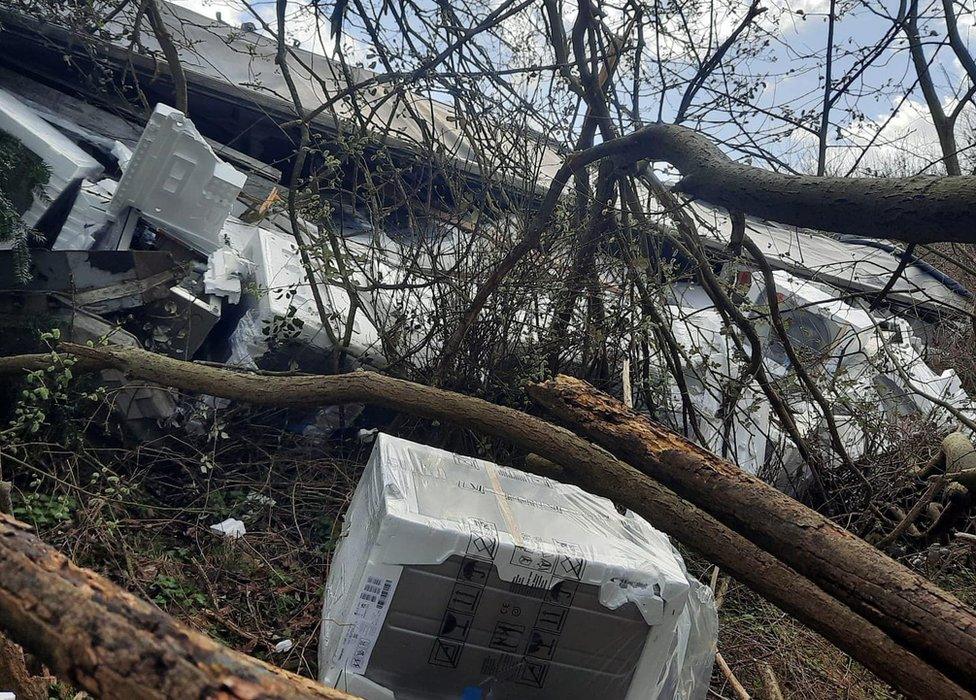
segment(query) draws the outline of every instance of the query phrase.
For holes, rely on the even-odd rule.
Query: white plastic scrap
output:
[[[274,651],[280,653],[285,653],[291,650],[294,645],[292,639],[283,639],[275,644]]]
[[[331,350],[331,343],[321,321],[295,240],[286,235],[260,229],[245,252],[246,257],[255,263],[255,281],[263,293],[258,296],[256,308],[261,325],[261,337],[268,340],[283,337],[324,350]],[[360,356],[371,353],[379,354],[381,346],[379,333],[365,313],[356,314],[349,349],[353,355]],[[342,320],[349,313],[350,301],[347,292],[339,285],[320,284],[319,289],[326,310]]]
[[[247,177],[218,158],[184,113],[163,104],[158,103],[126,167],[111,206],[112,215],[118,215],[127,207],[133,207],[191,248],[208,254],[220,247],[220,232]]]
[[[23,217],[24,221],[28,226],[33,226],[50,203],[74,180],[81,178],[95,179],[104,169],[98,162],[19,99],[5,90],[0,89],[0,131],[10,135],[43,160],[50,170],[50,176],[43,188],[44,202],[37,197]]]
[[[242,262],[236,253],[230,247],[222,247],[212,253],[209,257],[204,282],[206,293],[227,298],[230,303],[234,304],[239,303],[242,289],[241,280],[244,269]]]
[[[245,524],[240,520],[233,518],[229,518],[221,522],[210,526],[210,531],[230,539],[238,539],[242,537],[246,534]]]
[[[357,434],[357,441],[363,444],[371,444],[375,440],[376,436],[379,431],[377,427],[372,429],[360,429]]]
[[[117,140],[115,140],[111,149],[111,153],[115,157],[121,171],[123,171],[127,168],[128,164],[132,157],[132,151],[124,144]]]

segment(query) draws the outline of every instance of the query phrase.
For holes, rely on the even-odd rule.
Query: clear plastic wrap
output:
[[[552,480],[380,434],[344,521],[342,541],[332,563],[325,594],[320,649],[320,679],[369,700],[384,698],[618,698],[704,698],[714,654],[717,622],[710,591],[688,576],[682,560],[666,536],[632,513],[620,514],[609,501]]]

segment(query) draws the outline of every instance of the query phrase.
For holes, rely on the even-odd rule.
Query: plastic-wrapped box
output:
[[[380,434],[343,523],[342,541],[332,563],[324,598],[319,658],[321,681],[368,699],[477,698],[704,698],[714,656],[717,622],[711,591],[687,575],[680,557],[666,536],[633,514],[620,514],[609,501],[549,479]]]

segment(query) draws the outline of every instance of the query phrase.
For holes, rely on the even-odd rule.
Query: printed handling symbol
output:
[[[526,661],[522,668],[518,678],[516,682],[523,685],[541,688],[544,686],[549,669],[549,663],[530,661]]]
[[[446,667],[456,668],[463,648],[463,644],[435,638],[429,657],[429,664]]]
[[[494,559],[497,549],[497,539],[486,535],[473,534],[469,538],[469,542],[465,552],[470,556],[491,560]]]
[[[585,559],[578,557],[561,556],[559,560],[557,575],[578,580],[582,580],[582,576],[585,565]]]

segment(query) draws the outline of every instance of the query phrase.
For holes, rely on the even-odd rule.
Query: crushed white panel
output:
[[[246,266],[232,249],[223,246],[210,255],[208,259],[207,269],[204,275],[205,293],[227,298],[230,303],[234,304],[239,303],[242,289],[241,279],[246,270]]]
[[[67,218],[52,247],[55,250],[89,250],[94,246],[96,233],[108,225],[113,219],[109,212],[109,205],[117,184],[114,180],[105,179],[96,183],[84,182],[77,198]]]
[[[220,232],[235,200],[246,180],[246,176],[218,158],[187,117],[182,112],[160,103],[155,109],[127,165],[109,209],[116,217],[127,207],[133,207],[173,236],[195,250],[208,254],[220,247]]]
[[[954,423],[958,419],[939,404],[948,404],[970,418],[976,413],[976,406],[966,392],[956,372],[950,368],[938,374],[925,362],[915,345],[917,340],[905,324],[900,329],[899,338],[892,334],[886,334],[883,352],[879,354],[873,383],[889,421],[912,415],[920,415],[934,419],[941,423]]]
[[[841,240],[821,232],[746,217],[746,232],[761,251],[774,269],[782,269],[804,278],[815,279],[847,292],[879,292],[890,279],[900,263],[899,256],[873,246]],[[908,265],[887,297],[892,300],[931,310],[953,309],[964,312],[969,306],[968,300],[916,265]],[[698,220],[703,244],[715,250],[726,249],[731,235],[731,221],[726,211],[699,201],[687,203],[686,210]]]
[[[128,164],[132,157],[132,152],[126,145],[116,139],[111,146],[111,154],[115,157],[120,169],[123,171],[127,168]]]
[[[256,356],[263,354],[272,340],[296,341],[323,350],[329,350],[332,346],[327,333],[323,327],[295,240],[291,237],[259,228],[246,252],[246,257],[255,263],[255,280],[259,289],[256,312],[261,326],[257,346],[253,348]],[[380,342],[379,332],[361,310],[355,317],[349,350],[354,356],[365,358],[379,356]],[[350,307],[349,296],[341,286],[320,284],[319,288],[326,310],[335,328],[345,323]]]
[[[843,366],[867,361],[877,353],[877,321],[868,313],[837,299],[837,290],[829,291],[812,282],[802,280],[784,271],[775,271],[774,275],[780,312],[795,351],[813,353],[833,373]],[[777,361],[785,365],[789,364],[774,329],[770,328],[770,355]],[[765,294],[761,299],[765,304]]]
[[[364,111],[367,131],[381,136],[392,147],[427,153],[433,148],[450,158],[451,164],[473,174],[481,173],[483,167],[494,176],[542,192],[563,161],[561,155],[543,139],[528,138],[518,129],[495,129],[488,135],[476,130],[462,128],[452,107],[429,96],[407,92],[393,102],[381,86],[375,94],[362,93],[356,99],[370,104]],[[237,28],[169,2],[161,2],[161,16],[170,33],[181,38],[181,60],[189,76],[198,76],[232,99],[265,104],[269,101],[290,109],[289,87],[276,62],[276,43],[272,38]],[[337,93],[374,75],[363,67],[343,66],[325,56],[291,46],[288,52],[289,72],[302,102],[308,105],[321,104]],[[105,29],[118,37],[117,43],[127,50],[128,40],[120,37],[132,26],[135,8],[126,8]],[[335,130],[336,124],[328,113],[315,119],[317,129]],[[351,100],[343,99],[334,107],[342,119],[352,116]],[[160,51],[155,38],[150,31],[141,40],[150,51]],[[526,160],[512,158],[515,152],[527,153]],[[429,144],[428,134],[433,136],[435,144]],[[402,100],[413,107],[404,109]]]
[[[590,627],[577,616],[590,614],[640,632],[638,639],[616,640],[622,645],[640,644],[627,673],[598,673],[596,681],[581,671],[586,682],[606,683],[604,698],[703,698],[707,688],[717,633],[717,620],[712,597],[687,576],[681,558],[666,536],[632,513],[621,515],[610,502],[567,484],[411,442],[380,433],[343,523],[341,544],[332,561],[324,598],[320,650],[320,679],[369,699],[418,697],[405,686],[421,682],[426,698],[458,698],[469,685],[511,693],[519,688],[504,671],[491,672],[493,649],[503,648],[527,670],[538,671],[520,677],[550,691],[566,682],[563,668],[591,655],[610,661],[621,652],[614,642],[590,637]],[[435,585],[417,587],[416,577],[460,561],[458,579],[431,579]],[[546,609],[519,611],[518,604],[477,604],[518,593]],[[414,667],[398,641],[404,633],[413,639],[411,653],[424,657],[420,669]],[[505,631],[506,645],[493,646],[491,629]],[[595,608],[580,607],[584,590]],[[439,610],[442,593],[450,615]],[[541,620],[554,620],[544,635]],[[545,655],[537,647],[543,640],[549,645]],[[562,647],[569,657],[552,656]],[[534,690],[531,697],[551,697]]]
[[[28,149],[40,157],[50,169],[50,177],[43,189],[43,197],[36,197],[31,207],[22,217],[26,225],[31,226],[35,224],[49,204],[75,179],[96,178],[104,170],[99,163],[10,92],[0,89],[0,130],[17,139]]]
[[[703,446],[735,462],[744,470],[754,475],[765,462],[770,406],[755,383],[743,387],[731,421],[731,429],[726,440],[724,419],[722,415],[722,388],[732,382],[738,381],[741,365],[719,313],[701,288],[690,285],[680,290],[679,298],[689,306],[670,306],[666,309],[675,339],[683,350],[686,363],[684,370],[686,382],[699,422]],[[677,385],[672,383],[670,389],[674,425],[681,425],[681,397]],[[698,439],[689,424],[688,437]]]

